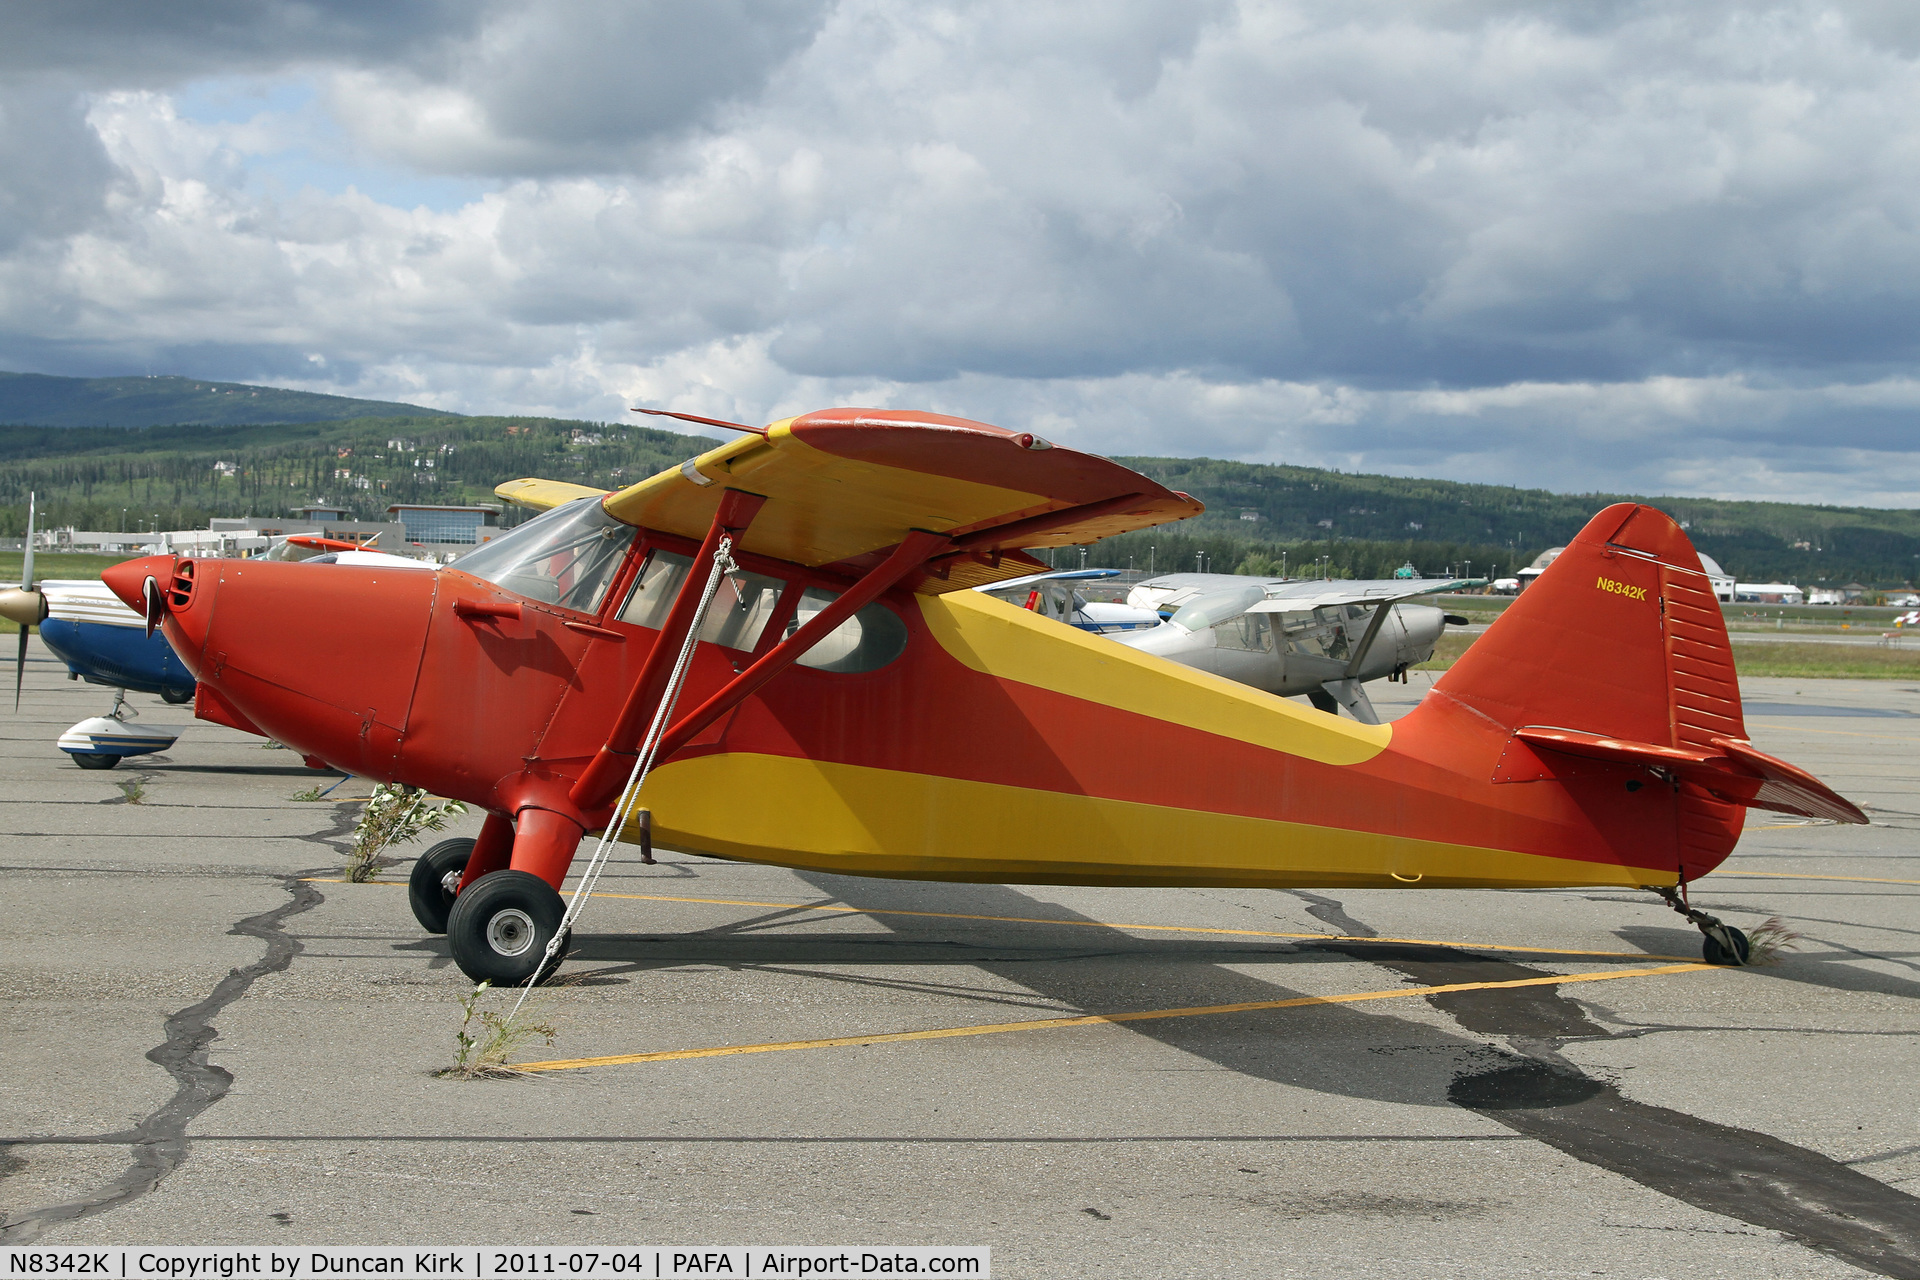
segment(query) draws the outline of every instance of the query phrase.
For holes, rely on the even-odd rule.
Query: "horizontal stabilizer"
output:
[[[1721,737],[1711,738],[1710,749],[1665,746],[1546,726],[1524,726],[1513,735],[1536,751],[1663,771],[1706,790],[1721,800],[1756,808],[1845,823],[1864,824],[1870,821],[1858,808],[1805,771],[1754,748],[1749,742]]]

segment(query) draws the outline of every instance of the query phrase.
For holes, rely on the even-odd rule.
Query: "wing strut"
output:
[[[1355,650],[1343,674],[1344,679],[1353,680],[1358,677],[1365,660],[1394,603],[1389,600],[1380,603],[1376,608],[1360,643]]]
[[[787,668],[861,608],[952,544],[946,535],[914,530],[887,557],[829,605],[677,722],[664,734],[653,758],[664,761],[714,721]],[[654,665],[651,658],[623,711],[615,733],[571,790],[570,799],[583,810],[603,808],[617,793],[630,768],[641,726],[661,691],[647,681]],[[682,642],[698,599],[684,584],[653,654],[679,647],[667,642],[684,603],[687,616],[677,630]],[[717,517],[710,542],[717,545],[721,521]],[[661,663],[659,676],[664,681],[665,663]],[[711,548],[703,546],[702,555],[711,556]]]
[[[1381,723],[1359,677],[1362,666],[1395,601],[1388,599],[1376,605],[1370,622],[1341,676],[1323,682],[1322,689],[1339,705],[1345,706],[1359,722],[1367,724]]]
[[[683,582],[660,633],[605,743],[571,790],[573,801],[584,809],[598,808],[611,801],[628,775],[641,736],[663,692],[674,657],[679,652],[698,609],[701,594],[700,575],[691,571]],[[736,543],[766,501],[765,497],[730,488],[723,495],[710,528],[693,561],[694,566],[710,564],[722,536],[732,536]]]
[[[796,661],[844,621],[951,543],[944,535],[918,530],[911,532],[882,564],[870,571],[832,603],[675,724],[662,738],[658,757],[665,760],[713,722]]]

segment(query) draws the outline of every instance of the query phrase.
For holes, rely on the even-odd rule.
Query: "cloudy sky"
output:
[[[838,403],[928,408],[996,421],[1100,452],[1205,455],[1545,486],[1920,506],[1920,6],[1888,0],[1793,4],[1316,0],[986,0],[917,4],[902,0],[10,0],[0,12],[0,368],[62,374],[178,373],[413,401],[458,410],[616,418],[640,402],[755,422]]]

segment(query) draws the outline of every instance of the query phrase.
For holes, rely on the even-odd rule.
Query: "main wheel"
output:
[[[1732,926],[1724,926],[1726,933],[1734,945],[1737,954],[1731,956],[1718,940],[1709,934],[1703,938],[1703,958],[1706,963],[1716,965],[1743,966],[1748,963],[1750,956],[1750,943],[1744,932]]]
[[[83,769],[94,770],[112,769],[121,761],[122,757],[114,754],[72,753],[72,757],[77,765]]]
[[[558,893],[541,878],[523,871],[503,870],[480,877],[456,898],[447,921],[447,934],[453,959],[469,978],[504,987],[535,985],[550,976],[567,953],[568,941],[564,937],[551,962],[544,963],[546,946],[558,931],[566,909]]]
[[[438,934],[446,933],[448,916],[456,897],[455,891],[475,844],[474,838],[460,837],[438,842],[420,856],[414,865],[409,882],[409,901],[417,920],[428,933]]]

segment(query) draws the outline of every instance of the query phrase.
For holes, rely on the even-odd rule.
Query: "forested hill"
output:
[[[185,424],[224,425],[334,421],[381,416],[457,416],[399,403],[358,399],[244,384],[212,382],[175,376],[83,378],[0,372],[0,424],[65,428],[97,426],[131,428]]]
[[[1224,537],[1237,544],[1322,545],[1314,554],[1334,554],[1345,544],[1405,545],[1413,562],[1427,569],[1420,545],[1446,545],[1455,567],[1472,557],[1479,573],[1496,562],[1506,574],[1528,563],[1542,549],[1567,543],[1599,509],[1618,501],[1646,501],[1679,519],[1697,546],[1745,581],[1903,583],[1920,573],[1920,510],[1863,508],[1601,493],[1573,495],[1512,487],[1346,473],[1311,468],[1192,459],[1133,457],[1117,459],[1206,503],[1208,512],[1186,527],[1198,538]]]
[[[110,530],[202,528],[211,516],[286,516],[292,508],[316,502],[345,506],[359,518],[382,519],[389,503],[498,503],[492,489],[505,479],[538,476],[612,488],[630,484],[716,446],[716,440],[643,427],[527,417],[441,416],[363,418],[342,422],[229,426],[174,426],[143,429],[0,427],[0,536],[20,536],[29,491],[38,495],[42,526]]]
[[[533,417],[465,417],[419,413],[291,424],[152,427],[0,427],[0,536],[19,536],[29,490],[39,494],[44,525],[99,529],[200,527],[212,516],[280,515],[310,502],[339,503],[368,518],[396,502],[491,503],[493,486],[512,477],[541,476],[610,488],[631,484],[715,445],[713,439],[621,423],[602,424]],[[1207,503],[1208,513],[1192,521],[1108,540],[1089,549],[1090,565],[1191,569],[1197,557],[1215,571],[1307,573],[1320,560],[1334,576],[1378,577],[1409,561],[1423,572],[1511,573],[1549,546],[1565,544],[1598,509],[1628,495],[1566,495],[1537,490],[1209,460],[1138,457],[1120,460]],[[1698,545],[1743,580],[1893,586],[1913,581],[1920,561],[1920,511],[1654,497],[1642,499],[1680,518]],[[1073,552],[1054,553],[1062,568],[1079,561]]]

